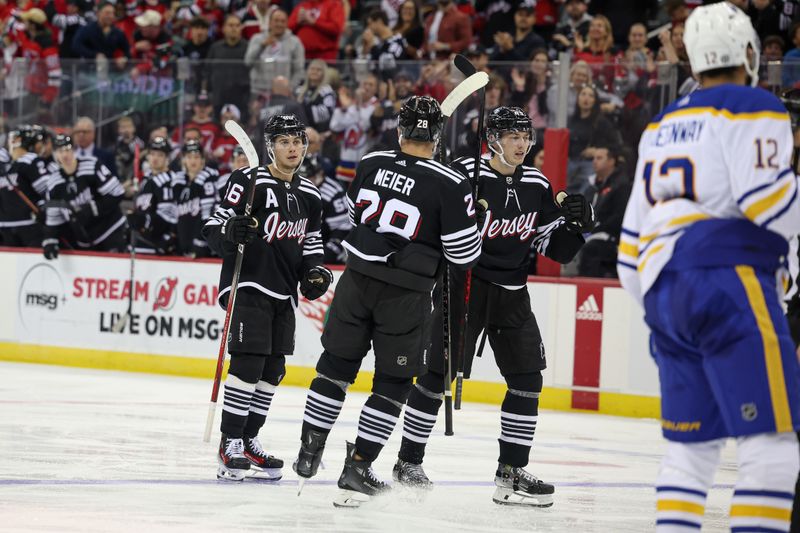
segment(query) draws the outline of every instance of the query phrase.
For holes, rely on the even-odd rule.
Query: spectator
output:
[[[250,40],[245,56],[245,63],[250,69],[250,89],[253,97],[267,93],[270,89],[273,79],[277,76],[285,76],[290,80],[291,86],[298,86],[304,73],[305,53],[301,41],[287,27],[288,18],[286,12],[279,9],[274,9],[269,19],[269,29],[256,35]]]
[[[585,193],[591,203],[595,213],[597,224],[586,240],[578,258],[578,276],[607,278],[617,278],[616,259],[622,225],[622,221],[632,186],[631,181],[625,173],[619,150],[611,145],[594,148],[592,164],[595,172],[591,179],[592,184]]]
[[[220,134],[216,136],[212,146],[211,154],[221,173],[230,171],[230,165],[234,148],[237,144],[236,139],[231,135],[227,131],[224,127],[225,123],[229,120],[240,122],[241,118],[241,112],[234,104],[226,104],[222,106],[219,123],[220,127]]]
[[[379,80],[375,75],[370,73],[360,83],[358,89],[352,91],[344,86],[340,87],[338,94],[339,100],[339,106],[334,110],[330,124],[331,131],[338,133],[341,139],[341,151],[339,164],[336,170],[336,178],[344,183],[349,184],[355,176],[355,166],[370,149],[370,134],[371,118],[378,102],[376,97]]]
[[[588,0],[566,0],[564,11],[566,15],[566,20],[561,24],[557,26],[552,38],[552,54],[555,58],[559,52],[564,52],[575,48],[576,44],[576,36],[580,35],[583,40],[587,38],[589,27],[592,17],[587,13],[588,5]]]
[[[781,13],[776,3],[772,0],[751,0],[749,8],[745,9],[752,22],[753,26],[762,42],[770,35],[778,35],[785,34],[785,30],[782,31],[780,21]]]
[[[690,9],[685,0],[668,0],[665,4],[665,10],[670,21],[674,25],[683,25],[688,17]],[[748,0],[730,0],[730,2],[746,12]]]
[[[437,0],[437,9],[426,18],[425,25],[424,52],[432,58],[446,58],[455,53],[461,53],[472,41],[472,28],[470,18],[459,11],[451,0]]]
[[[611,25],[616,31],[612,34],[614,43],[619,46],[625,45],[628,35],[628,31],[632,25],[645,23],[655,15],[659,7],[659,0],[639,0],[632,2],[629,0],[591,0],[590,5],[591,13],[601,13],[609,19]]]
[[[37,98],[40,103],[48,104],[53,102],[58,94],[62,75],[56,43],[53,38],[52,32],[47,26],[47,16],[40,8],[33,8],[22,12],[19,16],[24,24],[24,31],[19,31],[6,36],[4,40],[10,37],[17,45],[15,56],[26,59],[28,71],[26,78],[25,87],[31,97]]]
[[[514,34],[507,32],[499,32],[494,34],[493,38],[495,46],[491,59],[495,61],[529,61],[534,50],[546,47],[544,39],[533,31],[536,20],[533,8],[522,3],[514,13]]]
[[[212,39],[216,40],[220,35],[221,29],[224,23],[226,12],[218,4],[216,0],[197,0],[196,8],[197,6],[199,9],[199,16],[208,21],[210,28],[210,32]],[[241,19],[244,15],[244,9],[241,13],[235,12]]]
[[[336,106],[336,94],[328,83],[327,76],[327,64],[322,60],[318,59],[310,62],[306,74],[306,81],[297,89],[297,99],[304,107],[308,125],[316,129],[319,133],[323,134],[329,131],[329,125],[332,114]]]
[[[55,2],[47,4],[45,11],[53,27],[58,28],[59,48],[59,56],[63,59],[70,59],[79,57],[77,53],[73,48],[73,40],[79,29],[87,24],[87,19],[82,10],[85,4],[82,0],[67,0],[65,9],[61,12],[56,11],[56,6]],[[94,18],[94,14],[91,10],[94,4],[90,4],[87,9]]]
[[[373,150],[399,150],[397,131],[399,110],[406,101],[413,95],[414,80],[408,72],[400,71],[392,81],[382,84],[381,91],[386,93],[381,100],[381,104],[377,106],[373,114],[373,129],[380,133]]]
[[[588,64],[584,61],[578,61],[571,66],[570,75],[570,84],[567,95],[567,120],[571,119],[576,108],[578,92],[585,86],[592,83],[592,71]],[[558,89],[556,84],[551,84],[547,91],[546,103],[549,111],[548,118],[548,126],[555,127],[556,111],[558,107]],[[608,113],[612,112],[617,108],[622,107],[623,101],[615,95],[607,92],[595,86],[595,90],[599,96],[602,108]]]
[[[345,15],[342,0],[302,0],[292,11],[288,23],[289,28],[294,32],[304,45],[306,57],[310,59],[322,59],[329,62],[337,59],[339,48],[339,41],[345,29]]]
[[[97,20],[79,29],[75,35],[73,42],[73,49],[79,57],[93,60],[103,58],[114,61],[118,69],[124,68],[130,55],[130,46],[128,40],[123,32],[114,26],[116,20],[114,3],[104,2],[97,7]]]
[[[316,156],[319,164],[322,167],[324,175],[328,178],[333,178],[335,175],[335,166],[333,162],[323,154],[322,139],[321,135],[313,128],[307,127],[306,132],[308,140],[308,144],[307,155],[312,156]]]
[[[134,33],[134,43],[132,53],[132,60],[136,63],[130,74],[134,79],[140,74],[166,75],[165,69],[170,66],[170,62],[173,58],[173,44],[170,35],[162,27],[162,17],[157,10],[147,10],[135,18],[137,29]]]
[[[666,61],[673,65],[677,65],[678,73],[677,83],[678,87],[678,94],[682,96],[689,93],[694,90],[697,84],[693,77],[689,63],[688,58],[683,40],[684,25],[680,24],[672,26],[671,30],[665,30],[658,36],[662,46],[657,55],[657,61]]]
[[[630,28],[628,35],[628,43],[629,45],[624,54],[625,63],[628,69],[632,70],[639,78],[646,77],[655,71],[656,68],[652,51],[647,46],[647,29],[645,25],[640,23],[635,23]]]
[[[402,36],[394,32],[389,26],[386,14],[381,9],[375,9],[367,16],[367,28],[362,35],[363,48],[362,55],[371,59],[372,63],[371,71],[379,73],[382,80],[386,81],[393,78],[398,69],[397,62],[410,59],[406,52],[407,44]]]
[[[196,93],[206,84],[204,78],[205,71],[204,62],[208,55],[212,42],[209,36],[209,23],[204,17],[194,17],[189,24],[188,41],[182,45],[183,55],[189,59],[192,75],[189,81],[189,87],[185,88],[186,92]]]
[[[138,162],[141,166],[141,161],[142,153],[145,147],[144,141],[136,135],[136,126],[131,116],[123,116],[117,122],[117,131],[118,135],[115,147],[115,161],[118,173],[117,175],[125,188],[126,192],[126,197],[133,197],[134,185],[133,181],[134,177],[136,160],[135,156],[137,147],[140,153],[140,159]]]
[[[432,61],[422,66],[420,77],[415,88],[415,94],[422,96],[430,96],[440,102],[444,100],[448,92],[444,80],[449,74],[449,61]]]
[[[608,19],[602,15],[596,15],[591,21],[587,40],[583,39],[580,35],[576,36],[575,59],[586,61],[593,69],[595,83],[601,86],[608,91],[613,91],[616,68],[615,61],[620,54],[614,45],[612,28]]]
[[[784,54],[785,42],[779,35],[769,35],[762,41],[762,59],[761,61],[762,65],[767,65],[768,62],[773,61],[781,61]]]
[[[571,194],[584,194],[589,185],[588,179],[592,171],[592,161],[595,147],[601,144],[621,144],[620,135],[614,125],[605,117],[600,108],[600,101],[594,86],[587,85],[579,90],[575,111],[568,124],[570,134],[568,160],[567,192]]]
[[[476,69],[478,71],[486,72],[487,74],[491,72],[491,67],[489,63],[489,53],[482,45],[473,43],[466,48],[464,54],[470,61]]]
[[[511,104],[527,110],[527,114],[531,119],[533,128],[536,133],[536,145],[542,145],[544,130],[547,126],[548,115],[550,111],[547,106],[547,90],[550,84],[550,78],[548,52],[544,47],[533,52],[529,71],[523,74],[521,70],[515,67],[511,72],[512,83],[511,94]]]
[[[225,103],[232,103],[242,110],[243,120],[247,121],[246,111],[248,110],[249,88],[249,73],[244,61],[245,54],[247,50],[247,41],[242,38],[241,20],[237,15],[228,14],[225,19],[223,26],[223,39],[212,44],[207,57],[207,91],[210,93],[215,112],[218,112]]]
[[[184,130],[195,128],[201,133],[201,143],[207,153],[210,153],[213,148],[216,138],[223,132],[219,125],[214,119],[214,109],[208,94],[201,92],[197,97],[193,105],[193,113],[189,121],[184,124]],[[179,140],[177,129],[173,138],[173,143],[177,145]],[[180,146],[176,146],[176,150],[180,150]]]
[[[257,34],[269,31],[269,25],[272,12],[270,0],[255,0],[250,3],[247,11],[242,20],[242,36],[249,41]]]
[[[499,33],[505,33],[512,34],[514,30],[513,8],[518,5],[523,5],[523,2],[517,1],[509,2],[505,0],[476,0],[475,7],[478,16],[483,21],[482,30],[478,37],[478,42],[485,47],[491,47],[495,45],[495,36]]]
[[[789,34],[794,48],[788,51],[784,57],[783,82],[784,87],[800,87],[800,22],[796,22],[792,27]]]
[[[403,36],[407,44],[406,52],[409,57],[413,58],[417,58],[419,53],[422,48],[424,43],[425,31],[421,21],[420,11],[417,0],[407,0],[400,5],[398,21],[393,28],[394,32]]]
[[[287,78],[283,76],[273,78],[271,91],[265,100],[264,105],[260,110],[258,131],[263,131],[267,121],[271,116],[282,114],[292,114],[296,116],[300,122],[307,124],[309,123],[306,116],[306,110],[303,105],[291,96],[291,91],[290,84]]]
[[[82,157],[94,157],[111,170],[112,174],[117,175],[117,171],[114,154],[111,152],[95,145],[95,133],[96,127],[94,121],[88,117],[80,117],[75,123],[72,133],[72,137],[78,147],[75,150],[77,156]]]

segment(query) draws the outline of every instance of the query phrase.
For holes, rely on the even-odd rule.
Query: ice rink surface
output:
[[[241,484],[217,482],[215,453],[220,433],[216,429],[211,443],[201,442],[211,384],[204,380],[0,362],[0,531],[139,531],[313,531],[338,532],[407,531],[418,533],[435,531],[504,532],[527,531],[560,532],[640,532],[653,530],[655,497],[653,484],[663,446],[657,421],[553,411],[541,412],[529,470],[556,486],[555,505],[548,509],[513,508],[494,504],[491,499],[498,446],[499,405],[467,404],[455,415],[455,437],[443,436],[442,415],[429,443],[425,466],[436,487],[427,494],[400,488],[358,509],[335,509],[332,504],[344,457],[345,439],[355,439],[357,418],[366,395],[352,392],[330,437],[323,461],[326,465],[297,498],[297,480],[290,466],[297,453],[305,389],[279,387],[260,439],[266,449],[285,460],[284,479],[276,484],[248,480]],[[726,515],[735,476],[734,449],[729,444],[708,501],[704,531],[726,531]],[[399,425],[375,466],[376,473],[389,481],[401,434]]]

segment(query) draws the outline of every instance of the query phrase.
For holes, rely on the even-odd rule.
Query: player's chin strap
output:
[[[278,163],[274,153],[274,147],[272,141],[266,142],[267,154],[270,159],[272,163],[279,171],[293,176],[299,169],[302,165],[306,155],[309,144],[307,139],[304,143],[304,147],[299,162],[295,167],[290,170],[286,170],[282,168],[280,164]]]
[[[490,150],[499,157],[501,162],[505,165],[511,168],[515,168],[517,165],[513,165],[506,160],[504,154],[504,150],[502,146],[499,141],[500,140],[496,135],[492,135],[493,139],[489,139],[487,136],[487,145]],[[528,146],[525,153],[526,157],[531,150],[535,141],[532,137],[528,142]],[[514,130],[508,130],[511,131],[516,131]]]

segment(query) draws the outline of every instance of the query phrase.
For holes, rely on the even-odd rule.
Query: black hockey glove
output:
[[[560,192],[557,197],[560,201],[559,204],[567,222],[567,229],[577,233],[590,232],[594,227],[596,222],[593,208],[583,195],[579,194],[567,194]]]
[[[129,226],[140,233],[146,235],[149,233],[151,221],[149,214],[139,211],[128,213],[127,218]]]
[[[300,292],[307,300],[314,300],[325,294],[333,280],[332,272],[324,266],[317,266],[308,270],[300,281]]]
[[[476,220],[478,231],[481,232],[485,223],[487,215],[488,207],[488,202],[484,199],[479,199],[476,204],[475,208],[476,212]]]
[[[43,242],[43,252],[45,259],[50,260],[57,259],[59,254],[59,247],[57,239],[45,239]]]
[[[226,241],[236,244],[247,244],[251,242],[257,237],[258,233],[257,228],[259,223],[253,216],[237,215],[226,220],[222,227],[222,232]]]

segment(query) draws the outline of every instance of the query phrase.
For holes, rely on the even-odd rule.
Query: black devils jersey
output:
[[[483,231],[483,252],[473,272],[477,277],[507,288],[522,288],[526,283],[530,258],[529,252],[532,245],[538,253],[562,263],[570,262],[585,241],[581,236],[567,231],[565,220],[553,198],[553,193],[548,179],[536,168],[519,165],[513,176],[504,176],[490,167],[488,159],[481,159],[479,183],[479,198],[487,200],[489,206]],[[466,176],[473,177],[475,157],[465,157],[453,161],[451,166]]]
[[[471,190],[468,182],[462,175],[437,162],[394,151],[372,152],[363,157],[358,166],[355,178],[347,194],[349,210],[355,227],[343,244],[349,253],[348,266],[361,273],[400,286],[416,290],[429,290],[433,284],[431,278],[436,275],[425,266],[436,263],[443,253],[446,260],[464,269],[468,268],[477,260],[481,250],[481,240],[475,222],[475,214]],[[414,257],[406,257],[413,250]],[[418,277],[407,276],[406,271]]]
[[[202,237],[201,231],[206,221],[211,217],[218,202],[217,182],[219,178],[218,171],[210,167],[204,167],[192,180],[185,171],[176,172],[173,178],[172,184],[177,210],[177,224],[176,228],[178,253],[182,255],[194,254],[195,257],[205,257],[209,255],[208,245]]]
[[[290,183],[274,178],[266,167],[258,167],[255,193],[252,214],[258,221],[260,238],[246,245],[240,278],[239,287],[249,287],[275,298],[283,300],[290,299],[296,307],[298,282],[304,271],[323,262],[323,248],[320,229],[322,208],[320,194],[311,181],[296,174]],[[211,248],[224,258],[220,281],[220,304],[230,290],[237,246],[224,240],[222,229],[224,222],[232,216],[244,214],[251,169],[243,168],[233,172],[230,176],[223,200],[204,227],[202,232]]]
[[[44,161],[34,153],[29,152],[11,162],[5,175],[0,176],[0,227],[15,227],[33,225],[37,223],[32,209],[23,198],[23,196],[40,210],[43,208],[49,181],[49,174]]]

